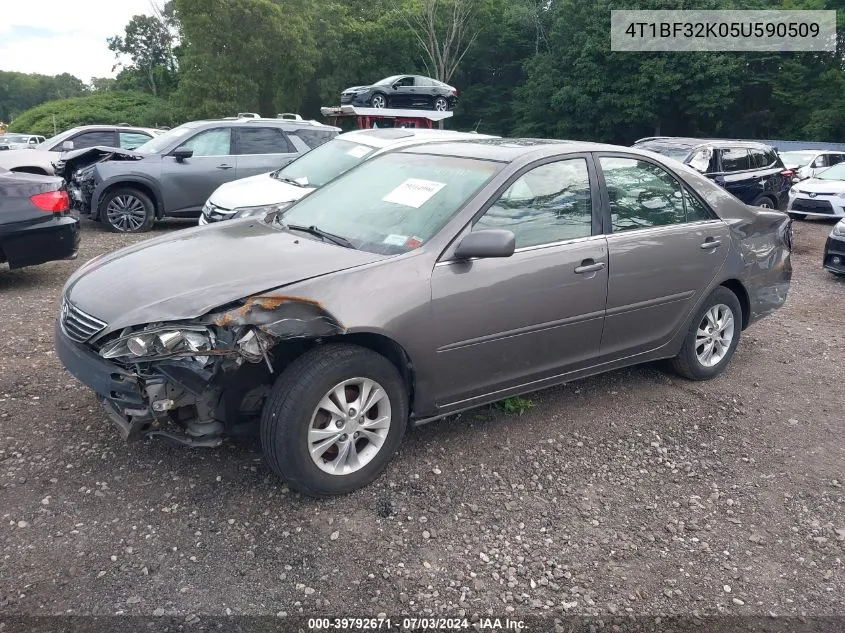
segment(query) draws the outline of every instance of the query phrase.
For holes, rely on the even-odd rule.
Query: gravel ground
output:
[[[80,259],[16,272],[0,268],[0,562],[0,614],[180,615],[275,614],[498,616],[621,614],[844,614],[845,591],[842,558],[845,541],[845,428],[842,417],[845,394],[836,371],[845,340],[839,320],[845,283],[819,267],[829,223],[797,222],[793,285],[786,308],[746,331],[728,372],[709,383],[685,382],[653,365],[619,371],[531,395],[534,407],[518,416],[487,407],[410,431],[386,473],[369,488],[342,498],[316,502],[289,491],[269,473],[254,442],[228,443],[215,450],[192,450],[157,441],[123,444],[92,395],[61,368],[52,349],[52,329],[60,288],[70,273],[86,259],[142,238],[110,234],[86,222]],[[180,228],[164,224],[155,234]]]

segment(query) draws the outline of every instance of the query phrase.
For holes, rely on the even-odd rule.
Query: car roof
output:
[[[312,127],[325,130],[335,130],[340,131],[340,128],[328,125],[315,120],[279,118],[231,117],[233,118],[213,119],[209,119],[190,121],[183,124],[194,128],[209,127],[223,123],[230,125],[240,126],[271,125],[290,129],[307,128]]]
[[[528,158],[567,153],[602,151],[621,151],[634,154],[646,154],[633,148],[627,147],[580,141],[551,139],[521,138],[483,138],[479,139],[457,140],[413,146],[398,150],[406,153],[434,154],[506,162],[511,162],[524,157]]]
[[[691,150],[698,147],[707,146],[731,148],[732,147],[742,147],[768,150],[773,149],[771,146],[761,143],[753,141],[749,141],[725,139],[707,139],[684,137],[649,137],[635,141],[635,145],[648,145],[654,147],[658,146],[677,147],[687,147]]]
[[[470,132],[421,128],[377,128],[375,129],[355,130],[341,134],[337,138],[379,149],[407,145],[417,143],[440,142],[452,140],[495,138]]]

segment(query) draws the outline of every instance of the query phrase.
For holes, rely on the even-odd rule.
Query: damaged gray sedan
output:
[[[681,375],[697,381],[724,372],[744,329],[785,303],[791,275],[791,220],[782,213],[747,206],[693,170],[649,152],[603,145],[556,141],[481,139],[430,144],[393,151],[364,163],[291,206],[256,217],[189,229],[140,243],[89,261],[65,284],[56,331],[57,351],[67,370],[92,389],[127,439],[161,436],[192,446],[216,446],[227,436],[259,431],[267,463],[294,488],[314,496],[348,493],[376,479],[395,452],[407,427],[501,399],[632,364],[668,358]]]

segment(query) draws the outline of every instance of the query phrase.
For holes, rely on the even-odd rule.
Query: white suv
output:
[[[219,221],[257,215],[296,201],[367,159],[379,154],[399,147],[441,141],[462,140],[494,137],[464,132],[410,128],[389,128],[358,130],[342,134],[310,151],[283,167],[273,172],[236,180],[222,185],[213,192],[204,206],[199,221],[200,226]]]

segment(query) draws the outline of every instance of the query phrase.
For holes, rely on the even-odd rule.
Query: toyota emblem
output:
[[[62,323],[66,322],[69,310],[68,304],[66,300],[63,300],[61,305],[60,312],[60,318]]]
[[[813,192],[811,192],[808,194],[810,198],[815,198],[817,195],[817,193]]]

